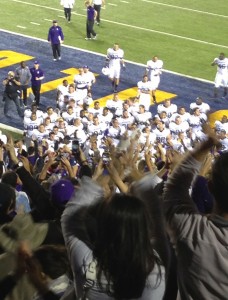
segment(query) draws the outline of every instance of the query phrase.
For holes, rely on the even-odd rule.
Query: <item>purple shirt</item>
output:
[[[54,26],[50,27],[48,35],[48,41],[49,41],[53,44],[60,44],[60,40],[64,41],[64,36],[62,30],[60,26]]]
[[[92,21],[94,21],[95,11],[95,10],[92,6],[88,6],[87,9],[87,20]]]
[[[34,68],[36,67],[32,67],[30,70],[32,76],[31,79],[31,85],[33,86],[37,86],[41,85],[41,80],[37,80],[35,79],[36,77],[39,78],[44,76],[44,74],[42,70],[40,68],[36,69]]]

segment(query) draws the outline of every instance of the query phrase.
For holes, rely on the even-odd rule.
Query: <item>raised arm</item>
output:
[[[87,231],[87,226],[89,222],[88,218],[85,217],[85,209],[89,206],[95,203],[103,197],[103,189],[94,181],[90,177],[84,176],[81,180],[80,186],[75,192],[71,200],[67,204],[62,216],[61,221],[62,229],[65,242],[68,250],[73,248],[78,247],[79,251],[81,247],[84,247],[81,242],[86,243],[84,244],[90,245],[90,241],[88,237],[89,235]],[[84,255],[83,253],[80,254]]]
[[[198,213],[196,208],[189,194],[189,190],[191,186],[194,176],[198,174],[202,163],[211,148],[218,143],[217,139],[211,136],[209,136],[207,140],[198,145],[198,146],[194,151],[190,153],[182,160],[169,177],[165,186],[164,191],[164,202],[165,214],[168,224],[180,229],[182,224],[188,219],[190,213]]]

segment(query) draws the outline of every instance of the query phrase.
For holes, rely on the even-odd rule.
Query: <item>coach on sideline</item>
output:
[[[48,40],[51,44],[53,53],[53,61],[60,60],[61,60],[61,42],[62,44],[64,40],[64,36],[62,30],[62,29],[58,24],[57,20],[53,20],[53,26],[50,27],[48,34]]]

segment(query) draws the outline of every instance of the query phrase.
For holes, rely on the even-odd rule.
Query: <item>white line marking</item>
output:
[[[24,29],[26,29],[26,27],[18,25],[16,27]]]
[[[58,15],[59,18],[64,18],[65,20],[65,17],[61,15]]]
[[[44,19],[45,21],[52,22],[53,20],[48,19]]]
[[[205,44],[217,47],[222,48],[228,49],[228,46],[224,45],[217,44],[196,39],[190,38],[183,36],[173,34],[165,32],[159,31],[132,25],[121,23],[104,19],[102,20],[109,23],[110,23],[119,25],[144,31],[156,33],[158,34],[170,36],[176,38],[187,40],[198,43]],[[24,4],[33,6],[40,7],[56,11],[62,11],[62,10],[54,8],[36,4],[18,0],[12,0],[12,1]],[[79,16],[86,17],[85,15],[80,14],[72,12],[72,14]],[[47,20],[49,19],[44,19]]]
[[[160,6],[165,6],[169,7],[183,10],[190,11],[203,14],[215,16],[224,18],[228,18],[228,16],[226,15],[222,15],[214,13],[207,12],[193,9],[187,8],[182,7],[168,4],[158,2],[147,0],[141,0],[141,1],[153,4],[162,5]]]
[[[117,6],[117,4],[109,3],[107,3],[108,5],[113,6]]]
[[[31,24],[36,25],[41,25],[39,23],[31,22],[30,21]]]
[[[107,22],[123,26],[128,27],[145,31],[152,32],[163,35],[165,35],[177,38],[191,41],[203,44],[205,44],[218,47],[224,48],[228,49],[228,46],[224,45],[217,44],[210,42],[208,42],[201,40],[196,39],[183,36],[178,35],[165,32],[154,30],[146,28],[138,27],[139,26],[130,25],[113,21],[105,20]]]
[[[197,80],[197,81],[213,84],[215,82],[204,79],[187,75],[180,73],[175,72],[163,69],[164,72],[176,75],[181,76],[188,78]],[[62,44],[61,46],[67,48],[77,50],[82,52],[86,52],[89,53],[99,56],[107,57],[105,56],[108,56],[97,52],[86,50],[88,49],[84,49],[67,45]],[[19,33],[17,33],[2,29],[0,29],[0,31],[20,36],[32,39],[41,41],[47,43],[49,42],[45,40],[40,38],[34,37]],[[144,64],[139,63],[127,60],[124,60],[127,62],[136,65],[141,66],[146,68],[146,65]]]
[[[24,131],[8,125],[6,125],[2,123],[0,123],[0,128],[3,129],[7,130],[12,131],[19,134],[23,134]]]

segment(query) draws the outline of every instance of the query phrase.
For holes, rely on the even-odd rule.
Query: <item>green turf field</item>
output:
[[[68,24],[63,17],[63,11],[59,0],[1,0],[0,27],[11,31],[46,39],[48,29],[51,25],[51,19],[59,19],[59,25],[63,27],[65,38],[65,44],[105,54],[107,48],[111,46],[114,42],[118,42],[125,51],[125,59],[144,64],[152,55],[157,54],[164,62],[165,69],[176,72],[213,81],[216,70],[210,66],[211,61],[221,52],[228,53],[228,41],[227,37],[228,19],[228,0],[222,0],[187,0],[168,0],[164,1],[138,0],[106,0],[106,9],[102,9],[101,16],[103,20],[100,27],[96,26],[98,41],[85,41],[85,12],[84,1],[76,0],[76,4],[73,10],[72,22]]]

